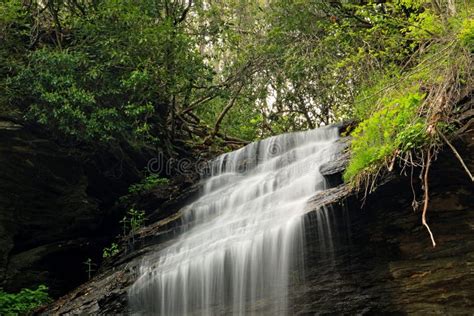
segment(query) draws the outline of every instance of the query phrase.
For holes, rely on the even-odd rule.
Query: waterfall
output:
[[[231,314],[236,315],[253,314],[282,315],[289,313],[288,298],[289,287],[296,272],[302,271],[303,256],[305,203],[315,192],[325,189],[325,182],[319,171],[319,166],[331,159],[334,153],[333,143],[338,137],[338,130],[334,126],[319,129],[276,136],[248,145],[236,151],[222,155],[211,163],[209,176],[203,180],[203,189],[199,199],[184,208],[183,220],[190,228],[163,250],[144,259],[140,268],[139,277],[129,290],[130,311],[135,314],[176,315],[214,315]]]

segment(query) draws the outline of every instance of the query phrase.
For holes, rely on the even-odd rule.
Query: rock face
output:
[[[111,216],[110,210],[115,199],[126,191],[128,184],[138,178],[138,164],[125,154],[123,159],[116,159],[111,155],[101,155],[101,161],[90,155],[75,155],[35,132],[9,121],[0,121],[0,286],[7,291],[17,291],[21,288],[47,284],[53,296],[62,295],[87,279],[84,261],[89,257],[98,257],[104,245],[113,233],[114,227],[107,226],[104,220],[107,216]]]
[[[384,313],[415,314],[470,314],[474,309],[474,207],[473,184],[451,151],[447,148],[439,154],[430,172],[430,199],[428,219],[438,245],[433,249],[427,230],[421,225],[421,209],[413,210],[412,204],[415,194],[417,202],[422,200],[421,184],[418,178],[419,170],[414,170],[414,177],[410,177],[411,170],[406,170],[407,175],[399,175],[395,172],[373,193],[363,202],[363,193],[358,195],[342,184],[317,195],[308,202],[306,220],[306,243],[304,278],[298,277],[293,280],[290,292],[290,314],[300,315],[327,314],[380,314]],[[180,211],[140,230],[132,247],[127,247],[95,277],[42,311],[47,314],[106,314],[127,312],[127,289],[135,280],[142,255],[162,249],[183,229],[180,225]],[[470,170],[474,170],[474,135],[471,131],[455,144]],[[329,165],[323,167],[322,172],[339,184],[342,170],[348,159],[343,150],[340,156]],[[196,188],[191,187],[182,193],[189,198]]]
[[[350,143],[350,137],[345,137],[339,139],[336,143],[338,155],[331,161],[320,166],[320,172],[326,179],[330,187],[337,186],[343,182],[342,175],[348,163],[349,159],[349,152],[348,148]]]
[[[330,212],[331,234],[320,232],[315,213],[310,213],[307,219],[307,235],[308,247],[306,260],[305,281],[294,284],[294,314],[357,314],[361,313],[380,314],[391,312],[427,315],[438,314],[470,314],[474,308],[474,211],[473,185],[452,153],[446,150],[439,156],[430,173],[430,199],[428,220],[438,245],[433,249],[427,230],[421,225],[421,207],[414,212],[412,206],[413,194],[409,177],[399,177],[380,187],[369,196],[362,207],[358,197],[352,196],[332,205]],[[464,148],[462,154],[470,170],[474,170],[474,152],[472,135],[467,135],[463,144],[458,143],[458,149]],[[413,188],[420,188],[418,174],[415,174]],[[334,243],[325,248],[320,245],[330,238]],[[344,187],[333,189],[336,200]],[[417,201],[421,200],[423,194],[416,189]]]

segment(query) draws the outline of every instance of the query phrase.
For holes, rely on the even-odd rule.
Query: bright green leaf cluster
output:
[[[352,157],[344,175],[345,181],[350,181],[356,176],[365,172],[370,172],[386,159],[392,157],[397,150],[407,151],[423,144],[426,139],[426,125],[418,115],[419,108],[423,101],[424,95],[416,92],[413,92],[388,102],[380,109],[360,124],[352,134],[353,138],[351,146],[351,151]]]
[[[120,251],[117,243],[112,243],[110,247],[107,247],[103,249],[103,258],[109,258],[117,255]]]
[[[474,18],[469,18],[471,19],[465,19],[463,22],[462,28],[461,28],[458,36],[461,43],[467,49],[471,51],[471,53],[474,53]]]

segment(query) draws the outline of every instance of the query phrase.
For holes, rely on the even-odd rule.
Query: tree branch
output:
[[[220,114],[215,124],[214,129],[212,133],[211,137],[214,138],[218,131],[220,127],[220,125],[223,119],[229,110],[234,106],[235,102],[241,91],[244,85],[242,82],[241,84],[232,98],[231,98],[226,106]]]
[[[175,19],[174,25],[177,25],[184,21],[192,5],[193,1],[194,0],[189,0],[187,5],[182,12],[180,17],[176,20]]]

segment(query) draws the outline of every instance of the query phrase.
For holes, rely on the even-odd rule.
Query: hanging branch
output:
[[[204,125],[199,124],[199,122],[195,123],[192,122],[187,118],[183,116],[177,116],[176,119],[178,119],[182,122],[181,129],[187,132],[203,138],[209,138],[211,133],[208,127]],[[249,143],[249,141],[230,136],[225,135],[219,132],[214,135],[221,138],[225,142],[234,144],[245,145]]]
[[[60,8],[61,10],[59,3],[57,7],[55,7],[53,2],[54,1],[50,0],[46,3],[46,6],[53,20],[54,24],[55,31],[56,43],[57,44],[59,49],[62,49],[62,38],[63,32],[59,16],[60,16]]]
[[[212,100],[219,96],[220,89],[230,87],[237,82],[242,81],[244,77],[249,75],[252,71],[252,66],[257,66],[258,64],[257,60],[253,60],[248,62],[240,69],[235,73],[226,78],[224,81],[219,84],[208,87],[194,86],[194,88],[203,89],[209,89],[208,93],[202,97],[196,100],[189,105],[184,109],[180,111],[179,115],[181,115],[189,113],[202,104]]]
[[[215,124],[214,129],[211,135],[211,138],[214,138],[218,132],[221,123],[223,119],[229,110],[234,106],[235,102],[241,91],[245,83],[241,83],[239,87],[233,97],[231,98],[226,106],[220,114]]]

